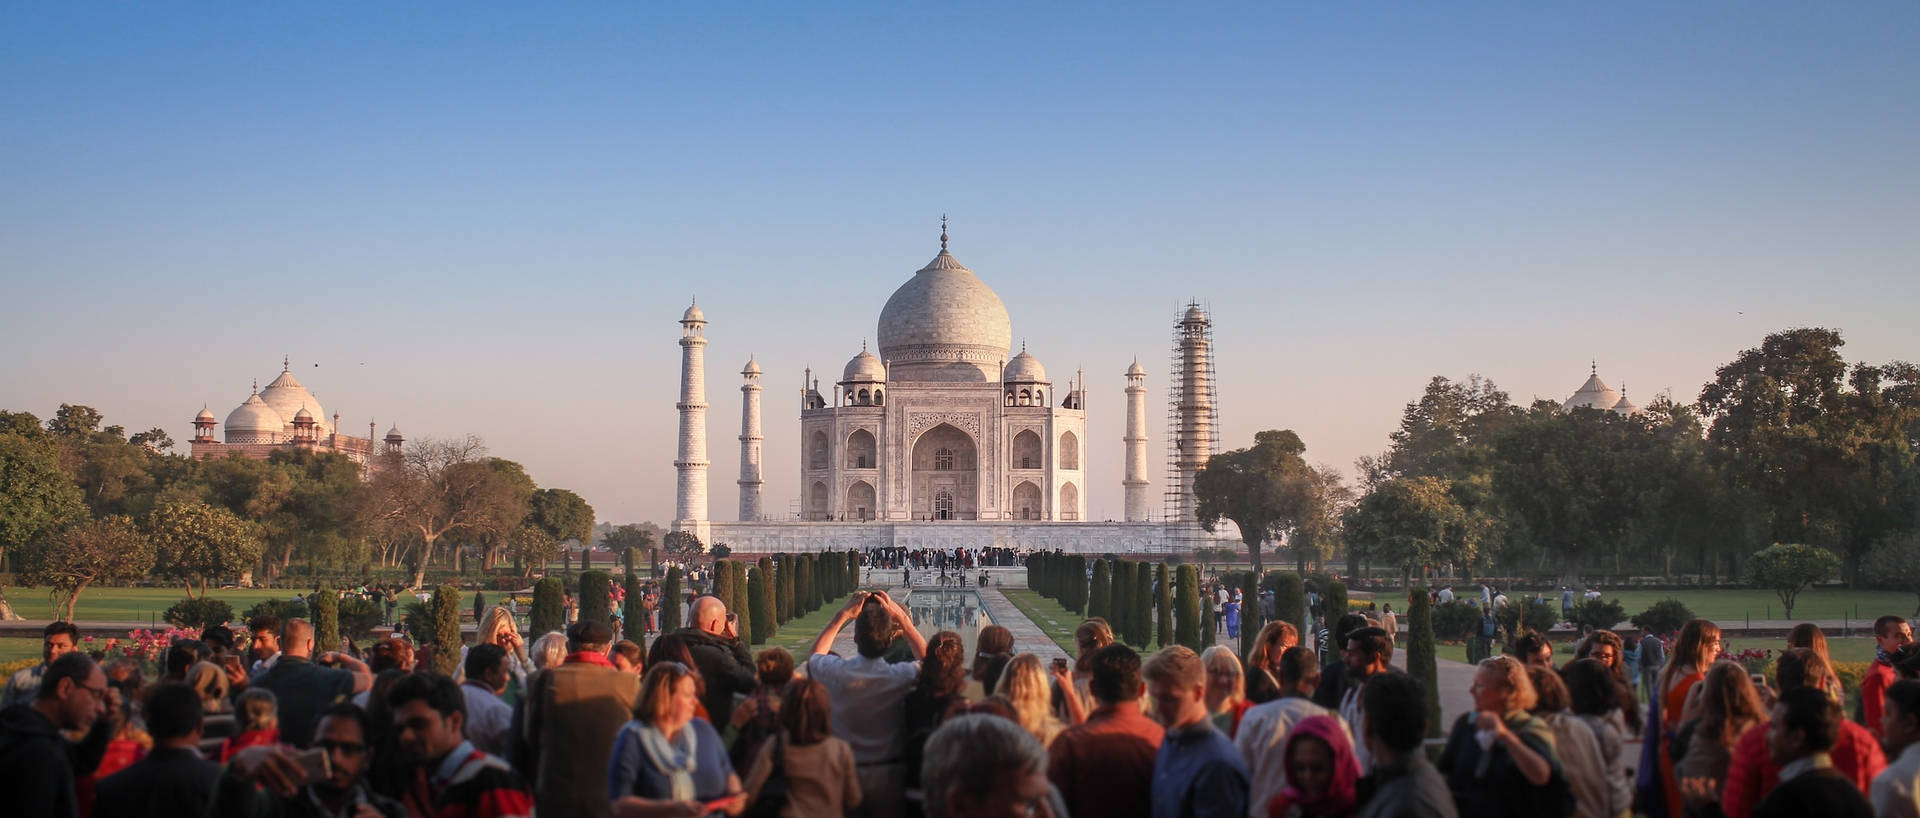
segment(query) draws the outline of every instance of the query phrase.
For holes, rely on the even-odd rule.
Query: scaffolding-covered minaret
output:
[[[1174,328],[1172,355],[1168,384],[1168,479],[1165,494],[1165,520],[1171,528],[1197,522],[1193,489],[1194,478],[1214,452],[1215,431],[1218,426],[1216,381],[1212,351],[1211,321],[1206,311],[1196,302],[1191,302]]]
[[[1150,513],[1147,473],[1147,415],[1145,378],[1146,372],[1136,358],[1126,372],[1126,431],[1123,439],[1125,456],[1123,487],[1125,520],[1129,522],[1148,521]]]
[[[761,423],[761,367],[751,358],[742,371],[742,422],[740,440],[741,447],[740,462],[738,519],[743,522],[759,520],[761,516],[763,484],[761,462],[763,439]]]
[[[691,531],[705,539],[708,507],[706,472],[708,467],[705,418],[708,406],[705,400],[704,377],[705,318],[697,303],[688,308],[680,321],[684,333],[679,342],[683,350],[680,397],[677,407],[679,414],[678,455],[675,463],[677,478],[675,531]]]

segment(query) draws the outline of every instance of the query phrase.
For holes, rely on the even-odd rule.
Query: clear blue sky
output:
[[[1313,460],[1340,466],[1383,447],[1402,407],[1432,375],[1485,374],[1520,399],[1567,396],[1594,360],[1641,403],[1663,389],[1690,401],[1715,368],[1771,331],[1806,324],[1842,328],[1851,361],[1920,358],[1920,5],[1908,3],[1115,4],[9,4],[0,19],[0,234],[0,406],[48,415],[61,401],[92,404],[131,430],[161,425],[182,442],[203,402],[222,417],[290,353],[300,376],[350,430],[396,422],[411,436],[476,433],[547,485],[577,489],[610,521],[671,517],[677,316],[695,293],[709,317],[712,516],[734,511],[739,368],[751,352],[767,367],[768,508],[786,509],[797,493],[797,395],[803,366],[836,372],[869,336],[885,297],[935,253],[938,216],[953,215],[953,250],[1007,301],[1015,329],[1058,381],[1082,365],[1091,377],[1089,512],[1118,517],[1123,370],[1136,353],[1151,372],[1156,465],[1170,322],[1188,297],[1215,308],[1226,442],[1245,446],[1259,428],[1295,428]]]

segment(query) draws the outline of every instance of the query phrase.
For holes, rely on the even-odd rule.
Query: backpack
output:
[[[776,736],[770,749],[772,768],[743,814],[743,818],[778,818],[788,802],[790,782],[784,770],[784,733]]]

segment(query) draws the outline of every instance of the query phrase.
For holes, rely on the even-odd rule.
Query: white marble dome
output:
[[[848,362],[843,372],[843,382],[886,382],[886,373],[884,365],[880,359],[865,348]]]
[[[1020,353],[1009,360],[1004,371],[1003,381],[1009,383],[1048,383],[1045,371],[1038,359],[1023,349]]]
[[[1143,376],[1147,374],[1145,369],[1139,362],[1136,357],[1125,373],[1128,376]]]
[[[255,393],[229,414],[223,423],[226,443],[265,443],[278,442],[286,427],[286,420]]]
[[[304,409],[316,420],[316,428],[321,435],[332,431],[324,419],[324,411],[314,395],[291,375],[290,369],[283,369],[282,373],[259,392],[259,397],[282,418],[291,419]]]
[[[1590,408],[1605,411],[1612,410],[1621,399],[1621,394],[1601,381],[1595,372],[1578,390],[1563,403],[1563,411],[1570,412],[1579,408]]]
[[[896,380],[993,382],[999,362],[1007,359],[1011,343],[1011,322],[1005,306],[995,292],[943,248],[935,258],[893,293],[883,309],[878,322],[878,344],[881,355],[893,365]]]

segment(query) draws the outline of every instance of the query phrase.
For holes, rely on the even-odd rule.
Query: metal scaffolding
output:
[[[1215,451],[1214,442],[1219,426],[1217,385],[1210,312],[1196,301],[1188,303],[1173,327],[1167,398],[1167,476],[1163,511],[1170,543],[1180,549],[1197,546],[1204,537],[1197,524],[1193,480]]]

